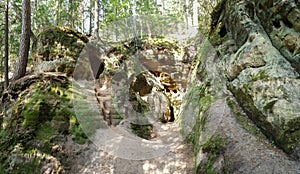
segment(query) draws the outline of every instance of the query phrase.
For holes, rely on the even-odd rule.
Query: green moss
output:
[[[197,105],[201,104],[199,102],[202,96],[203,97],[204,97],[206,92],[206,87],[207,87],[205,83],[204,85],[198,86],[193,86],[187,91],[183,100],[186,101],[187,101],[187,103],[197,104]]]
[[[49,119],[47,118],[49,111],[48,113],[49,108],[48,101],[47,102],[48,96],[48,95],[44,93],[40,84],[37,84],[32,90],[31,95],[28,96],[25,100],[23,108],[21,113],[20,116],[24,118],[24,120],[22,126],[25,128],[34,128],[39,124],[44,121],[46,121]]]
[[[83,144],[87,142],[88,138],[84,131],[83,130],[76,117],[74,113],[72,113],[72,115],[70,119],[71,133],[73,136],[74,134],[73,141],[79,144]]]
[[[79,144],[83,144],[87,142],[88,138],[82,129],[82,128],[79,124],[75,123],[77,124],[73,124],[71,129],[71,133],[76,136],[73,138],[73,142],[74,141]]]
[[[294,150],[298,147],[299,147],[300,143],[300,130],[297,130],[293,132],[286,132],[281,134],[278,138],[276,143],[279,143],[284,150],[289,153],[293,153]]]
[[[276,102],[277,102],[277,98],[276,100],[271,101],[264,106],[263,109],[267,111],[267,110],[271,110]]]
[[[38,102],[31,105],[30,104],[32,103],[27,104],[24,106],[24,110],[21,115],[22,116],[24,117],[24,121],[22,125],[25,129],[26,128],[30,126],[35,126],[37,123],[37,121],[39,117],[39,111],[40,103]]]
[[[262,80],[267,80],[269,77],[266,72],[265,70],[260,70],[262,71],[259,71],[256,75],[252,77],[252,83],[253,81]]]
[[[67,85],[60,83],[44,80],[42,75],[40,78],[44,83],[36,82],[29,86],[27,90],[20,94],[20,100],[16,103],[14,115],[11,120],[8,120],[7,126],[8,132],[5,130],[1,131],[0,140],[0,147],[7,149],[14,147],[15,143],[19,142],[23,143],[25,148],[32,148],[33,144],[32,140],[43,142],[44,146],[39,149],[45,152],[51,150],[51,139],[57,135],[62,134],[70,133],[75,135],[74,141],[82,144],[88,139],[79,125],[75,118],[74,120],[75,114],[71,112],[72,103],[70,101],[72,94],[71,88]],[[12,131],[14,127],[18,127],[16,126],[21,123],[23,129]]]
[[[6,162],[2,163],[0,163],[0,174],[8,174],[6,173],[15,174],[40,173],[42,166],[42,164],[44,160],[44,156],[37,156],[37,153],[41,152],[36,149],[31,149],[33,150],[28,150],[21,152],[20,152],[13,158],[19,158],[17,159],[23,161],[15,163],[15,161],[13,166]],[[12,168],[12,169],[9,168],[13,167]]]
[[[185,96],[184,101],[186,101],[183,110],[190,108],[190,104],[194,107],[192,108],[196,107],[195,112],[197,112],[196,122],[193,128],[192,127],[192,132],[187,135],[186,137],[186,141],[191,142],[193,143],[194,149],[194,154],[196,158],[197,156],[200,148],[199,139],[201,135],[205,130],[205,126],[208,118],[207,110],[208,111],[214,99],[213,98],[209,93],[210,83],[204,83],[203,85],[199,86],[194,86],[188,90]],[[184,132],[184,128],[180,128],[182,129],[180,131],[184,134],[182,135],[186,135]],[[195,161],[195,167],[196,165],[196,161]],[[196,167],[195,170],[197,170]]]
[[[117,111],[116,112],[116,119],[118,119],[122,120],[126,117],[124,115]]]
[[[204,113],[210,108],[212,101],[212,97],[210,96],[206,96],[201,98],[200,99],[200,111],[199,115],[200,121],[199,119],[200,125],[201,130],[199,131],[204,131],[205,129],[205,127],[207,120],[208,119],[206,114],[201,114]]]
[[[54,71],[59,71],[63,72],[64,71],[71,74],[71,72],[76,63],[76,61],[85,45],[86,42],[88,42],[88,38],[80,33],[67,28],[59,27],[50,27],[45,29],[37,36],[37,40],[33,44],[32,55],[33,63],[38,64],[40,60],[45,61],[49,61],[58,60],[60,61],[52,62],[54,67],[50,66],[49,70]]]
[[[205,143],[201,146],[204,153],[205,152],[210,153],[219,154],[223,151],[226,146],[226,142],[228,142],[221,136],[215,136],[217,137],[212,137]]]
[[[212,96],[208,95],[206,96],[205,96],[201,98],[200,99],[200,105],[201,111],[206,112],[209,108],[212,102]]]
[[[151,124],[142,125],[138,124],[130,123],[130,127],[131,127],[133,133],[140,137],[144,139],[151,139],[151,134],[153,131],[153,125]]]
[[[1,130],[0,135],[0,149],[1,149],[0,153],[1,153],[0,157],[0,161],[1,161],[5,158],[5,154],[13,149],[16,143],[17,135],[13,134],[12,134],[6,130]]]
[[[51,126],[50,122],[48,122],[40,126],[39,127],[36,132],[36,138],[39,140],[45,141],[45,142],[49,141],[51,137],[57,134],[57,133]]]
[[[187,91],[183,100],[187,102],[183,107],[183,111],[187,110],[189,105],[190,105],[194,106],[198,108],[197,111],[198,111],[196,121],[196,123],[193,129],[192,134],[186,137],[187,141],[194,142],[195,147],[197,142],[196,140],[195,142],[195,137],[199,137],[198,136],[205,126],[205,125],[207,118],[205,114],[208,109],[213,101],[213,97],[208,94],[209,83],[206,83],[201,86],[194,86]],[[181,131],[183,134],[182,130]]]
[[[215,162],[215,161],[220,154],[224,153],[227,144],[227,140],[225,139],[221,136],[213,136],[205,143],[201,146],[203,152],[208,154],[208,159],[205,165],[206,166],[199,165],[196,170],[196,173],[204,173],[202,172],[209,174],[216,174],[219,172],[214,169],[213,170],[213,165]]]

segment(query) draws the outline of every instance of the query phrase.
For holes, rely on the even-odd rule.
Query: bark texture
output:
[[[15,71],[13,76],[13,80],[15,80],[19,79],[24,76],[25,76],[26,72],[26,68],[28,60],[29,49],[30,43],[30,38],[31,18],[31,13],[30,0],[22,0],[22,32],[20,45],[18,61],[16,66]]]

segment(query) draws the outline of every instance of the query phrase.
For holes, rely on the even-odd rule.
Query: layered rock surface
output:
[[[204,173],[214,172],[219,173],[299,173],[299,150],[300,144],[299,125],[299,73],[297,60],[299,32],[298,27],[299,1],[251,1],[225,0],[220,2],[212,16],[212,32],[211,39],[217,53],[209,55],[208,51],[214,49],[209,46],[200,49],[197,62],[193,69],[188,85],[187,98],[183,100],[181,115],[182,132],[188,136],[195,146],[197,173]],[[192,121],[188,116],[187,111],[193,109],[198,113],[198,117]]]
[[[224,9],[218,13],[223,14],[219,19],[219,27],[225,29],[228,35],[238,48],[233,54],[228,53],[223,55],[221,63],[224,70],[223,72],[229,81],[227,85],[251,119],[282,148],[289,153],[299,157],[300,129],[300,117],[299,102],[300,98],[299,75],[298,67],[299,61],[298,53],[299,28],[299,2],[289,1],[245,1],[241,2],[235,1],[223,1]]]

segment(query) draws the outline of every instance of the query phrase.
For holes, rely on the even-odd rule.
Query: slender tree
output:
[[[80,9],[82,14],[81,17],[81,32],[84,33],[85,33],[85,24],[86,14],[84,1],[82,1],[80,5]]]
[[[74,3],[73,0],[69,0],[68,4],[69,2],[68,17],[68,23],[71,28],[74,28],[74,19],[73,15],[74,15],[73,11],[73,7]]]
[[[195,0],[193,2],[193,27],[197,27],[198,29],[199,22],[198,21],[198,16],[199,18],[198,14],[198,10],[199,12],[198,7],[198,2]]]
[[[190,0],[185,0],[185,8],[186,6],[185,11],[186,9],[185,14],[186,12],[185,16],[186,14],[187,27],[192,26],[192,16],[191,11]]]
[[[22,18],[23,13],[22,11],[17,5],[15,1],[12,1],[11,4],[13,6],[13,10],[14,10],[16,14],[16,18],[20,21],[21,24],[22,22],[23,16]],[[33,43],[36,39],[36,37],[34,33],[31,28],[30,26],[30,37]],[[37,2],[38,4],[38,1]]]
[[[8,65],[9,49],[9,42],[8,44],[9,36],[9,32],[8,21],[8,17],[9,13],[8,15],[9,10],[8,8],[9,0],[6,1],[5,19],[5,58],[4,62],[5,72],[5,81],[4,88],[6,89],[8,87],[9,83],[8,70],[9,66]]]
[[[95,0],[95,4],[94,19],[94,33],[97,38],[98,38],[99,34],[99,0]]]
[[[34,12],[31,13],[32,17],[31,21],[32,25],[32,28],[37,29],[38,27],[37,26],[37,22],[35,18],[37,10],[38,4],[38,0],[34,0],[34,3],[32,8],[34,9],[32,11]]]
[[[13,80],[16,80],[26,75],[26,68],[28,60],[29,49],[30,45],[30,38],[31,18],[31,13],[30,0],[22,0],[22,29],[21,40],[20,44],[18,61],[17,62],[13,77]]]
[[[137,15],[136,13],[137,3],[136,5],[136,0],[133,0],[132,4],[133,3],[132,9],[133,21],[134,35],[134,37],[136,40],[137,30],[136,15]]]
[[[56,24],[57,27],[59,24],[59,16],[60,8],[60,4],[59,0],[57,0],[56,3],[56,9],[55,16],[56,20],[55,18]]]
[[[89,2],[90,7],[89,5],[89,34],[92,35],[93,29],[92,31],[93,28],[93,24],[92,26],[93,22],[93,10],[92,12],[93,6],[93,1],[91,0]]]

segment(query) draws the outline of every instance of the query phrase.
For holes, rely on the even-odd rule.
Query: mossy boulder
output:
[[[0,159],[1,163],[0,170],[7,172],[24,173],[28,172],[39,173],[50,163],[56,163],[50,167],[52,171],[65,171],[64,166],[69,155],[63,156],[61,151],[54,150],[56,146],[62,144],[66,141],[66,137],[72,137],[75,145],[76,143],[85,143],[87,138],[80,127],[73,112],[73,106],[71,102],[72,90],[70,82],[66,76],[57,74],[45,74],[43,75],[36,75],[26,76],[14,82],[10,85],[9,89],[4,92],[1,99],[1,118],[0,143],[1,154]],[[26,167],[31,166],[30,168]]]
[[[50,27],[45,29],[37,36],[37,40],[33,45],[33,61],[35,72],[39,73],[46,72],[62,72],[68,74],[66,75],[71,75],[73,72],[78,58],[81,52],[85,45],[89,41],[86,36],[76,31],[72,30],[68,28],[60,27]]]

